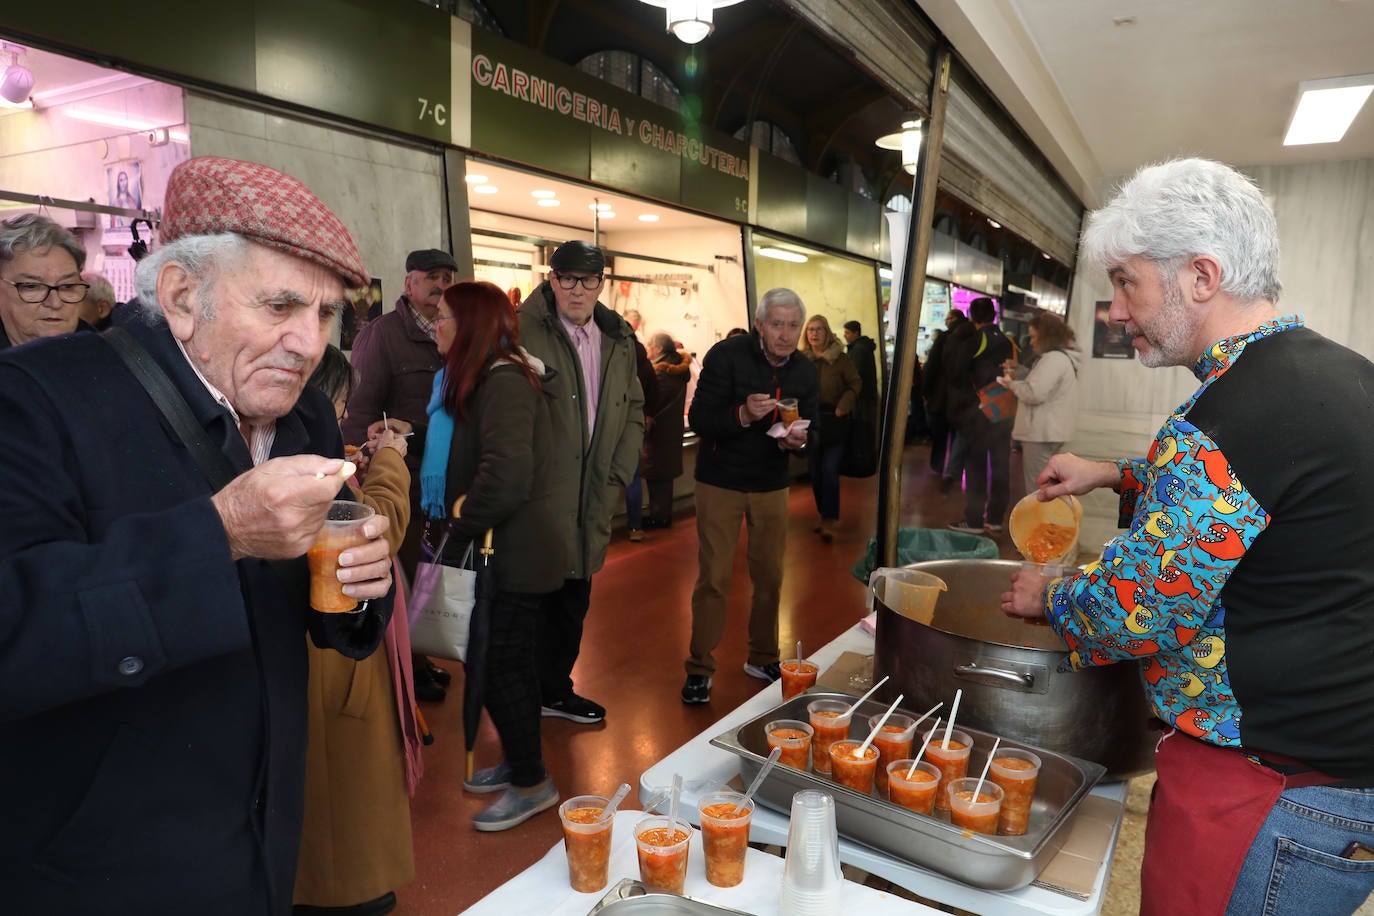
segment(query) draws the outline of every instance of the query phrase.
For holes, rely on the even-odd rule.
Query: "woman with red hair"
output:
[[[492,528],[496,578],[486,667],[485,705],[502,743],[505,759],[463,781],[466,790],[476,793],[503,793],[473,820],[478,831],[506,830],[557,804],[559,794],[545,771],[540,744],[541,701],[535,662],[535,628],[542,597],[563,585],[564,561],[558,540],[546,537],[555,528],[549,483],[551,425],[543,388],[545,365],[519,346],[519,325],[506,294],[491,283],[465,280],[445,290],[435,321],[436,342],[445,362],[436,376],[428,411],[430,420],[421,472],[422,505],[434,543],[443,524],[453,529],[441,562],[458,565],[470,542]],[[458,516],[447,521],[459,496],[465,497]]]

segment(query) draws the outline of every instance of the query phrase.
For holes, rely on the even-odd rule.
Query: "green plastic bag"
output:
[[[949,559],[998,559],[1000,555],[999,547],[992,539],[976,535],[940,529],[905,528],[898,530],[897,565],[902,566],[918,562]],[[863,559],[852,567],[851,571],[855,578],[866,584],[873,569],[877,566],[875,537],[870,540]]]

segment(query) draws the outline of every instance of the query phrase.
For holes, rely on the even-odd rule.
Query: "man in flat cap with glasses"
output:
[[[571,673],[579,652],[584,619],[590,603],[591,577],[603,564],[610,538],[610,523],[619,492],[633,478],[642,445],[644,394],[637,376],[634,332],[622,318],[597,300],[605,282],[605,256],[599,247],[576,239],[560,245],[551,256],[549,278],[531,293],[518,310],[522,345],[555,372],[544,388],[550,399],[554,438],[554,489],[561,535],[569,546],[570,561],[563,588],[549,596],[539,637],[539,659],[543,714],[589,725],[604,721],[604,707],[574,693]]]
[[[290,914],[302,815],[306,728],[306,639],[359,659],[376,649],[390,616],[391,579],[385,517],[364,523],[364,542],[340,554],[338,579],[361,607],[349,614],[311,611],[306,553],[343,486],[342,444],[331,403],[306,383],[323,353],[348,290],[369,279],[346,227],[306,187],[282,173],[249,162],[203,157],[180,164],[169,177],[160,247],[137,265],[138,318],[111,332],[44,339],[0,353],[0,434],[22,446],[0,452],[0,510],[0,727],[0,777],[7,830],[0,830],[0,910],[22,913]],[[65,283],[66,275],[39,274],[44,284]]]
[[[420,469],[423,458],[427,412],[434,376],[443,362],[435,343],[435,323],[442,294],[456,280],[456,264],[450,253],[436,248],[411,251],[406,259],[404,289],[393,310],[368,323],[355,340],[351,360],[359,378],[349,397],[342,427],[346,442],[360,444],[382,431],[384,421],[399,434],[415,430],[405,460],[411,476],[411,519],[398,554],[403,569],[412,577],[419,559],[424,516],[420,503]],[[443,701],[449,673],[418,654],[413,661],[415,696],[422,701]]]

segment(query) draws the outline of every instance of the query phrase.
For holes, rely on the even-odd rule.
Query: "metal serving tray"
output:
[[[875,794],[865,795],[832,782],[829,777],[780,765],[774,767],[756,794],[759,803],[788,815],[794,793],[807,789],[822,790],[834,796],[839,834],[907,863],[928,868],[977,887],[993,890],[1013,890],[1030,884],[1063,845],[1063,827],[1091,788],[1107,771],[1099,764],[1005,739],[1001,746],[1025,748],[1040,756],[1042,764],[1026,836],[1009,837],[975,834],[951,825],[947,813],[919,815]],[[776,719],[808,720],[807,705],[816,699],[834,699],[852,702],[858,698],[814,688],[711,740],[711,744],[740,756],[741,778],[749,784],[768,757],[765,724]],[[956,723],[956,729],[967,732],[974,740],[969,766],[970,775],[980,774],[996,736]],[[859,740],[867,736],[868,716],[884,712],[887,706],[868,700],[853,714],[849,737]],[[923,711],[898,710],[916,718]]]
[[[626,878],[614,886],[596,905],[590,912],[588,916],[626,916],[630,914],[653,914],[657,916],[672,916],[676,914],[687,916],[749,916],[749,914],[649,887],[638,880]]]

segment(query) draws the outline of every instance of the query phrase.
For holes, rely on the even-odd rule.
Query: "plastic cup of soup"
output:
[[[573,890],[584,893],[600,891],[608,882],[608,870],[614,817],[605,821],[600,820],[608,801],[605,797],[584,795],[571,798],[563,802],[558,810],[562,826],[569,869],[570,883]]]
[[[830,746],[835,742],[847,739],[852,716],[849,703],[835,700],[816,700],[807,705],[809,721],[814,733],[812,748],[812,764],[816,772],[825,775],[830,773],[831,759],[829,753]]]
[[[804,772],[809,771],[814,729],[808,723],[797,720],[773,720],[765,726],[766,739],[770,750],[774,747],[782,747],[779,763]]]
[[[908,716],[900,714],[892,714],[874,736],[873,745],[879,752],[878,764],[876,771],[876,786],[880,796],[887,793],[888,778],[887,767],[894,760],[906,758],[911,759],[914,738],[916,730],[916,721]],[[868,721],[870,730],[877,728],[883,714],[873,714]]]
[[[643,819],[636,824],[634,831],[636,842],[641,881],[648,885],[679,894],[684,892],[690,840],[692,833],[691,825],[684,820],[658,816],[652,816]]]
[[[328,512],[325,523],[307,553],[310,576],[310,604],[313,609],[325,613],[341,613],[354,611],[359,602],[343,592],[344,584],[338,578],[338,556],[349,548],[364,544],[368,541],[362,530],[363,524],[376,513],[371,507],[350,500],[334,500]]]
[[[936,793],[935,810],[949,810],[946,788],[951,782],[966,776],[973,739],[965,732],[955,729],[950,734],[949,747],[943,748],[944,732],[939,730],[926,749],[925,759],[936,766],[941,772],[941,781]]]
[[[705,874],[709,883],[718,887],[733,887],[742,883],[754,801],[751,799],[744,803],[744,795],[734,792],[718,792],[703,796],[698,803],[705,859]]]
[[[887,766],[888,784],[888,798],[894,803],[917,813],[928,815],[932,814],[941,773],[935,765],[923,760],[911,771],[912,759],[895,760]]]
[[[862,746],[861,742],[847,740],[834,742],[829,749],[832,781],[865,795],[872,793],[875,781],[875,775],[879,757],[877,749],[871,745],[866,748],[862,756],[856,756],[855,752]]]
[[[780,665],[782,698],[787,701],[815,685],[818,676],[819,668],[815,663],[801,659],[786,660]]]
[[[999,815],[1004,795],[1000,786],[985,778],[975,799],[974,792],[980,780],[974,777],[966,777],[951,781],[946,790],[947,804],[950,809],[951,822],[954,826],[977,833],[996,834]]]
[[[998,823],[998,834],[1010,836],[1024,835],[1027,831],[1030,814],[1042,760],[1033,752],[1011,748],[1001,748],[993,759],[989,771],[989,778],[1003,789],[1004,797]]]

